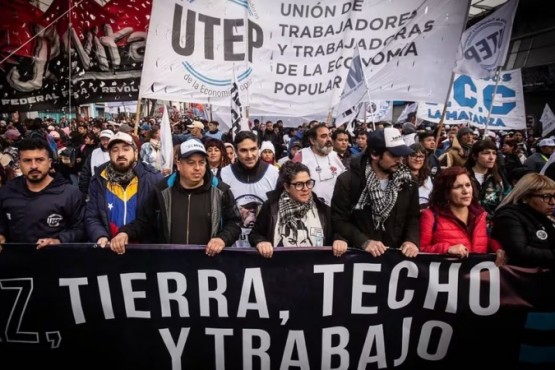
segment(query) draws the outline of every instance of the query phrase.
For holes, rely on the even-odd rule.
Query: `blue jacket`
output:
[[[76,186],[72,185],[60,175],[56,174],[53,180],[46,188],[39,192],[32,192],[28,190],[25,178],[21,176],[9,181],[5,186],[0,188],[0,234],[4,235],[8,243],[36,243],[39,238],[57,238],[63,243],[71,243],[82,242],[84,237],[84,219],[85,201],[83,195]]]
[[[95,242],[101,237],[105,237],[109,238],[113,237],[117,230],[111,230],[109,216],[109,212],[107,198],[107,180],[100,174],[108,165],[108,163],[96,168],[95,175],[91,181],[89,188],[89,200],[87,203],[85,221],[88,241]],[[142,206],[154,191],[156,184],[164,178],[162,174],[158,172],[152,167],[141,162],[137,162],[134,171],[138,178],[138,191],[137,195],[135,213],[137,208]],[[130,223],[135,218],[136,214],[132,214],[127,218]]]

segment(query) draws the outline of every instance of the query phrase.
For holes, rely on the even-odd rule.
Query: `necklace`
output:
[[[332,165],[328,154],[326,157],[327,158],[330,175],[326,175],[325,173],[322,179],[322,168],[319,163],[316,153],[312,151],[314,158],[316,162],[317,166],[315,169],[316,173],[318,174],[318,178],[320,182],[332,179],[337,175],[337,170],[338,169],[333,166]]]

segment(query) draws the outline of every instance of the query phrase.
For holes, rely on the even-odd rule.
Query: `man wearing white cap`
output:
[[[351,247],[363,249],[376,257],[381,255],[389,248],[399,249],[407,257],[417,256],[420,236],[418,184],[413,180],[410,169],[402,162],[402,158],[415,152],[405,144],[399,129],[388,127],[369,134],[367,151],[352,159],[350,170],[340,175],[336,183],[332,200],[332,223],[335,233],[346,239]]]
[[[529,156],[526,160],[524,164],[528,169],[539,173],[547,162],[551,155],[555,149],[555,140],[548,138],[540,140],[536,147],[538,148],[537,152]]]
[[[89,201],[87,202],[85,223],[88,239],[101,247],[105,247],[109,239],[115,236],[121,227],[133,221],[136,217],[138,208],[142,207],[153,194],[156,184],[163,179],[163,175],[150,166],[144,164],[137,160],[138,149],[131,135],[123,132],[119,132],[110,139],[108,144],[109,162],[97,167],[89,187]]]
[[[207,159],[207,153],[202,143],[194,138],[180,144],[177,165],[178,171],[157,184],[154,194],[145,205],[140,207],[137,219],[129,224],[122,227],[119,234],[111,240],[110,247],[114,252],[121,254],[125,252],[125,247],[129,240],[142,240],[148,237],[157,236],[159,243],[203,245],[207,255],[213,256],[221,252],[225,246],[231,246],[238,238],[241,232],[239,224],[240,218],[233,196],[228,185],[220,181],[208,170]]]
[[[110,156],[108,150],[108,145],[110,140],[114,135],[113,131],[109,130],[102,130],[99,136],[100,138],[100,146],[91,152],[90,157],[87,157],[82,168],[79,180],[79,188],[83,193],[87,194],[90,181],[95,172],[95,168],[102,165],[110,160]]]

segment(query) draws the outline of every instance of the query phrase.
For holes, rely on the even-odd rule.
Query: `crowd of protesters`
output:
[[[376,257],[394,248],[409,258],[423,252],[446,254],[462,258],[472,253],[496,253],[496,262],[528,266],[554,266],[555,255],[555,138],[536,138],[523,131],[482,131],[463,125],[439,125],[424,121],[420,122],[412,114],[401,124],[379,123],[329,124],[316,121],[304,122],[295,127],[285,127],[282,122],[253,120],[251,131],[222,131],[218,122],[175,115],[171,116],[173,158],[164,158],[160,133],[160,119],[146,117],[136,126],[128,121],[28,119],[0,122],[0,243],[36,243],[39,248],[54,244],[90,242],[123,254],[130,243],[162,243],[202,245],[212,257],[228,246],[255,247],[262,256],[269,258],[276,247],[331,246],[334,254],[339,257],[350,247],[364,250]]]

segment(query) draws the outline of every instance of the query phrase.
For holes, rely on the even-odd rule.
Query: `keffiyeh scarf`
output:
[[[399,191],[405,183],[414,182],[409,168],[405,165],[400,165],[399,169],[392,174],[385,190],[382,190],[378,179],[369,162],[365,169],[366,185],[361,194],[358,201],[353,209],[362,209],[367,205],[371,205],[372,219],[375,230],[385,230],[384,223],[389,216],[391,211],[395,205]]]
[[[278,202],[279,215],[280,225],[284,225],[292,219],[303,219],[306,215],[314,206],[314,201],[312,197],[310,199],[308,203],[303,203],[293,200],[285,190],[281,195]]]

